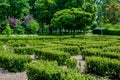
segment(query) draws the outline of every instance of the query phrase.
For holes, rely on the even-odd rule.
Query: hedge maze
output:
[[[54,36],[35,36],[31,37],[26,36],[28,37],[1,37],[0,40],[0,67],[5,69],[11,72],[18,72],[25,71],[27,72],[28,80],[108,80],[108,78],[112,79],[116,79],[119,80],[120,78],[120,37],[118,36],[81,36],[74,38],[67,36],[58,37]],[[77,55],[82,55],[84,60],[86,61],[85,71],[85,75],[79,72],[81,71],[76,68],[77,60],[75,59],[71,59],[72,56],[76,56]],[[94,74],[102,77],[99,78],[95,77],[96,76],[91,76],[91,74]],[[30,56],[35,56],[33,57]]]

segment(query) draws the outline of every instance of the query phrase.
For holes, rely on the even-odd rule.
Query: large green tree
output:
[[[97,13],[97,21],[99,25],[102,21],[103,24],[105,20],[106,21],[105,17],[107,14],[106,13],[106,9],[111,3],[115,2],[119,4],[120,4],[120,0],[96,0],[97,8],[98,8]]]
[[[42,31],[41,31],[43,34],[44,25],[49,24],[50,24],[51,18],[52,20],[53,14],[56,12],[55,7],[56,9],[56,4],[54,0],[36,0],[35,3],[34,7],[35,13],[34,11],[34,16],[38,21],[42,27]]]
[[[93,14],[92,18],[95,23],[97,10],[96,0],[86,0],[84,4],[82,5],[82,9],[85,11],[90,13]]]
[[[73,8],[71,9],[66,9],[56,12],[54,16],[51,21],[51,27],[55,28],[60,30],[60,33],[62,29],[65,29],[72,30],[74,35],[75,31],[76,30],[84,30],[85,32],[86,26],[90,26],[92,23],[92,14],[84,11],[83,12],[81,8]]]
[[[106,12],[105,19],[109,21],[107,22],[113,23],[111,24],[115,24],[120,23],[120,4],[118,3],[112,3],[107,7],[106,8]]]
[[[55,9],[56,4],[54,0],[36,0],[34,8],[35,8],[34,16],[39,22],[44,23],[49,23],[51,19],[52,18],[55,11],[54,9]]]
[[[28,2],[28,0],[8,0],[8,1],[10,5],[8,12],[7,10],[8,16],[13,17],[19,19],[23,19],[24,16],[29,13],[29,9],[30,9]]]
[[[56,4],[56,7],[57,11],[61,10],[65,8],[65,5],[68,0],[64,1],[66,0],[55,0]]]
[[[7,13],[8,9],[10,6],[8,2],[8,0],[0,0],[0,22],[1,24],[4,20],[5,21],[6,18],[7,20]]]
[[[7,14],[8,9],[10,6],[8,2],[8,0],[0,0],[0,34],[2,32],[4,28],[6,23],[7,16],[8,12]]]
[[[27,22],[26,29],[26,33],[29,34],[36,34],[39,28],[39,24],[34,20],[31,20]]]
[[[67,0],[65,6],[67,8],[74,8],[72,7],[77,8],[81,8],[84,3],[85,5],[85,0]]]
[[[34,14],[35,9],[34,11],[34,5],[36,0],[28,0],[28,1],[30,8],[30,14]]]

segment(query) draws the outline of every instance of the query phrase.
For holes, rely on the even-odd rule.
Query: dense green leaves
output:
[[[24,16],[29,13],[29,8],[30,8],[28,3],[27,0],[8,0],[8,1],[10,5],[9,9],[7,13],[9,13],[8,16],[13,17],[20,19],[23,19]]]
[[[28,21],[26,25],[26,33],[29,34],[36,34],[39,28],[39,24],[34,20],[30,20],[32,21]]]
[[[89,72],[97,74],[104,76],[108,76],[110,78],[119,79],[120,77],[120,61],[115,59],[104,58],[98,57],[88,57],[86,58],[87,66],[87,72]]]
[[[63,29],[74,30],[75,33],[75,30],[83,30],[87,27],[85,26],[90,26],[92,23],[92,14],[82,11],[81,8],[73,8],[71,9],[66,9],[59,11],[55,13],[53,19],[51,21],[51,27],[61,30]]]
[[[54,0],[36,0],[34,7],[35,11],[34,13],[34,17],[40,22],[41,22],[41,24],[45,23],[49,23],[51,19],[53,16],[55,9],[54,11],[56,4]]]
[[[9,25],[8,23],[6,26],[6,27],[2,33],[3,34],[9,36],[12,34],[12,30],[10,26]]]
[[[29,62],[26,59],[29,60],[29,56],[22,58],[24,56],[27,54],[30,55],[32,58],[33,59],[32,63],[29,64],[27,64],[27,68],[26,69],[27,70],[27,74],[29,79],[32,79],[35,80],[36,79],[39,80],[40,78],[47,79],[59,78],[60,80],[64,80],[65,78],[66,80],[73,80],[73,79],[76,79],[76,80],[98,80],[95,78],[85,74],[84,76],[83,74],[77,73],[81,71],[78,71],[79,68],[76,67],[76,59],[72,59],[74,57],[74,55],[81,53],[84,55],[88,65],[86,65],[88,68],[86,69],[91,72],[88,72],[90,75],[92,73],[94,74],[94,73],[98,75],[99,74],[103,76],[105,76],[116,79],[117,78],[119,79],[119,70],[120,70],[119,61],[120,60],[120,55],[119,52],[120,52],[119,46],[120,46],[120,39],[119,36],[79,36],[75,38],[70,38],[70,36],[63,36],[62,38],[61,36],[19,36],[6,37],[6,36],[0,36],[1,38],[0,39],[1,42],[0,46],[2,47],[0,49],[5,51],[0,51],[0,65],[2,68],[8,69],[9,71],[23,71],[24,70],[24,67],[23,64],[25,64]],[[51,62],[49,63],[49,61],[58,61],[52,64]],[[96,57],[94,59],[93,56],[99,56],[100,58],[98,58],[96,59]],[[13,53],[6,53],[6,51],[12,51]],[[45,62],[40,60],[49,60],[48,62],[45,61]],[[90,56],[89,60],[86,56]],[[69,68],[74,68],[72,70],[69,70]],[[21,57],[21,54],[25,54]],[[79,58],[75,56],[75,58]],[[56,63],[58,63],[59,64],[59,66]],[[61,66],[65,66],[61,68]],[[77,72],[73,70],[77,70]],[[77,60],[80,60],[80,59],[77,59]],[[113,59],[116,59],[116,60],[113,60]],[[77,65],[80,65],[80,64],[77,64]],[[79,50],[79,48],[81,49]],[[73,55],[73,57],[71,55]],[[3,66],[3,64],[5,65]],[[32,54],[32,56],[31,55]]]
[[[106,7],[105,11],[106,9],[106,13],[105,17],[108,21],[109,22],[113,24],[115,24],[120,23],[120,4],[118,3],[112,3],[107,7]]]
[[[27,72],[28,78],[30,80],[40,80],[38,79],[45,80],[107,80],[105,79],[100,78],[102,79],[100,79],[93,77],[89,75],[85,75],[81,74],[76,71],[72,69],[65,69],[61,67],[58,66],[56,62],[44,61],[41,61],[37,62],[33,62],[31,63],[26,65]]]
[[[59,65],[63,65],[66,60],[70,58],[70,54],[62,51],[49,49],[50,48],[44,48],[46,49],[42,48],[44,49],[35,49],[34,52],[36,56],[40,59],[49,60],[56,60],[57,61]]]
[[[8,0],[0,0],[0,24],[5,23],[3,22],[7,19],[7,15],[8,13],[7,12],[10,5],[8,2]]]
[[[25,69],[24,65],[26,64],[24,63],[28,63],[32,60],[31,59],[29,56],[23,55],[18,55],[10,53],[3,51],[1,51],[0,54],[0,67],[1,67],[8,70],[9,71],[14,72],[18,72],[26,70]]]
[[[24,27],[18,24],[18,26],[17,24],[13,30],[13,33],[16,34],[24,34],[25,32],[25,31]]]
[[[9,18],[13,18],[12,21],[12,22],[17,24],[14,25],[18,25],[18,23],[20,23],[21,24],[25,22],[23,20],[26,15],[33,15],[33,16],[37,21],[41,27],[39,28],[38,32],[42,32],[40,33],[47,32],[52,33],[52,32],[57,29],[52,29],[54,28],[48,25],[53,24],[52,22],[55,17],[53,16],[57,13],[63,10],[63,15],[62,12],[61,12],[62,16],[59,20],[62,20],[62,22],[58,22],[58,23],[53,25],[56,27],[59,26],[60,32],[61,33],[62,33],[62,29],[66,34],[66,31],[68,31],[68,33],[70,33],[68,30],[72,30],[72,31],[74,34],[76,29],[78,32],[82,32],[86,30],[85,29],[86,25],[88,30],[89,30],[91,25],[94,21],[94,24],[100,24],[102,25],[102,22],[106,22],[105,23],[109,22],[114,24],[119,23],[119,9],[118,4],[119,6],[120,2],[119,0],[65,0],[67,1],[61,0],[13,0],[15,1],[7,0],[1,0],[0,3],[0,31],[2,34],[2,32],[5,28],[6,23],[7,25],[7,19]],[[35,30],[31,30],[31,31],[27,28],[26,29],[26,33],[35,34],[37,33],[35,32],[33,31]],[[80,12],[84,12],[84,13],[79,14],[78,10],[75,8],[80,8],[83,10]],[[74,12],[70,13],[69,12],[67,9],[69,9],[72,11]],[[66,10],[65,13],[67,12],[67,14],[63,16],[64,12],[65,9]],[[90,15],[85,13],[88,13],[86,12],[91,13],[91,16],[89,16],[87,16]],[[20,27],[18,27],[20,31],[22,30],[23,30],[24,33],[24,29],[23,29],[20,30]],[[15,22],[14,20],[18,20],[19,22]],[[16,34],[20,34],[23,32],[19,32]],[[81,16],[87,15],[86,17],[87,18]],[[26,27],[26,25],[21,25],[24,27]],[[12,28],[14,26],[11,26],[11,23],[9,23]],[[62,23],[65,25],[60,25]],[[36,28],[32,26],[34,28],[30,28],[32,29]],[[92,19],[90,20],[91,17],[92,16]],[[89,20],[89,22],[87,21],[85,20]],[[95,25],[96,28],[97,25]],[[114,1],[114,5],[113,3]],[[57,20],[54,21],[57,21],[58,19]],[[69,29],[67,30],[65,29]],[[30,32],[28,32],[29,30]],[[114,10],[111,10],[112,9]],[[90,25],[87,25],[88,24]]]

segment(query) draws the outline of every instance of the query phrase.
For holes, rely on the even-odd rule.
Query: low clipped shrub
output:
[[[93,73],[99,75],[104,76],[115,79],[120,79],[120,61],[115,59],[106,58],[98,57],[86,57],[86,62],[87,66],[86,67],[88,73]]]
[[[59,65],[64,63],[66,60],[70,58],[70,54],[62,51],[56,50],[52,50],[48,48],[44,48],[42,49],[35,49],[34,52],[36,56],[40,59],[51,60],[56,60],[57,61]]]
[[[44,61],[41,61],[37,62],[33,62],[29,64],[26,65],[27,74],[28,76],[28,80],[59,80],[60,75],[61,71],[61,70],[58,69],[58,65],[57,62],[52,62]]]
[[[4,42],[0,41],[0,49],[2,49],[4,45]]]
[[[0,41],[0,45],[5,45],[3,44],[5,43]]]
[[[16,34],[22,35],[26,32],[25,31],[24,27],[19,24],[18,25],[17,24],[13,30],[13,33]]]
[[[96,48],[101,49],[107,46],[109,44],[103,43],[95,43],[91,42],[91,43],[84,45],[78,45],[80,50],[82,51],[83,49],[90,48]]]
[[[103,30],[103,35],[120,35],[120,30]],[[101,30],[93,30],[93,32],[91,33],[96,34],[101,34]]]
[[[70,53],[70,55],[79,55],[80,51],[78,47],[76,46],[59,46],[61,47],[56,47],[59,49],[66,52]]]
[[[84,59],[86,56],[94,56],[92,55],[97,56],[100,54],[101,50],[99,49],[93,48],[89,48],[87,49],[83,49],[81,52],[81,53]]]
[[[110,46],[106,47],[102,49],[105,53],[107,51],[114,52],[118,52],[119,54],[120,50],[120,47],[119,49],[120,46],[119,46]]]
[[[15,49],[14,47],[14,52],[17,54],[27,54],[32,55],[34,53],[34,49],[31,47],[16,47]]]
[[[81,74],[76,71],[72,69],[65,69],[59,66],[58,66],[56,62],[42,61],[38,61],[40,62],[32,62],[28,64],[26,64],[26,69],[28,77],[28,80],[108,80],[103,78],[99,79],[89,75],[85,75]]]
[[[14,40],[11,40],[7,42],[7,45],[13,47],[26,47],[27,45],[25,41],[23,40],[16,40],[18,41]]]
[[[70,68],[75,69],[77,65],[77,60],[74,58],[69,58],[71,59],[67,59],[65,63],[65,66],[66,64],[68,68]]]
[[[26,34],[36,34],[39,29],[39,23],[35,20],[31,20],[27,22],[25,32],[26,30]]]
[[[3,50],[4,48],[4,43],[0,41],[0,50]]]
[[[7,36],[8,37],[12,34],[13,30],[11,28],[9,24],[7,24],[5,29],[3,30],[2,34]]]
[[[96,56],[105,57],[113,59],[119,59],[120,61],[120,54],[116,52],[112,52],[108,51],[109,52],[103,52],[102,50],[94,48],[90,48],[86,49],[83,49],[81,53],[84,59],[86,56]]]
[[[8,71],[13,72],[20,72],[25,70],[24,64],[25,65],[27,63],[31,62],[31,58],[29,56],[25,55],[19,55],[11,53],[8,53],[3,51],[1,52],[0,53],[0,67],[1,67],[8,70]]]

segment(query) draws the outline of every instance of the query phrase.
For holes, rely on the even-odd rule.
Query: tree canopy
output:
[[[77,30],[82,29],[87,26],[88,26],[89,22],[84,22],[87,21],[88,20],[91,22],[89,23],[95,25],[93,24],[99,25],[102,23],[107,24],[105,23],[119,24],[120,22],[120,10],[119,12],[120,6],[120,0],[0,0],[0,32],[1,34],[4,29],[9,22],[10,27],[14,30],[15,26],[19,27],[15,29],[19,29],[26,28],[27,24],[31,19],[30,20],[30,16],[33,16],[33,20],[39,24],[39,30],[43,33],[46,28],[49,30],[51,29],[51,25],[54,25],[54,28],[60,28],[69,29],[69,30],[74,28],[74,30],[79,29]],[[25,17],[29,15],[30,15],[27,19]],[[89,18],[85,18],[86,15]],[[89,16],[87,15],[92,14]],[[55,21],[59,21],[60,22],[57,22]],[[20,27],[21,25],[22,27],[22,28]],[[76,20],[77,22],[74,21]],[[84,21],[81,20],[86,20]],[[31,33],[30,30],[29,32]],[[63,25],[62,23],[63,21]]]
[[[84,11],[80,8],[74,8],[70,9],[66,9],[56,12],[52,20],[51,21],[51,25],[53,28],[62,29],[60,30],[64,29],[73,30],[73,31],[78,30],[84,30],[86,26],[90,26],[92,23],[92,14]]]

